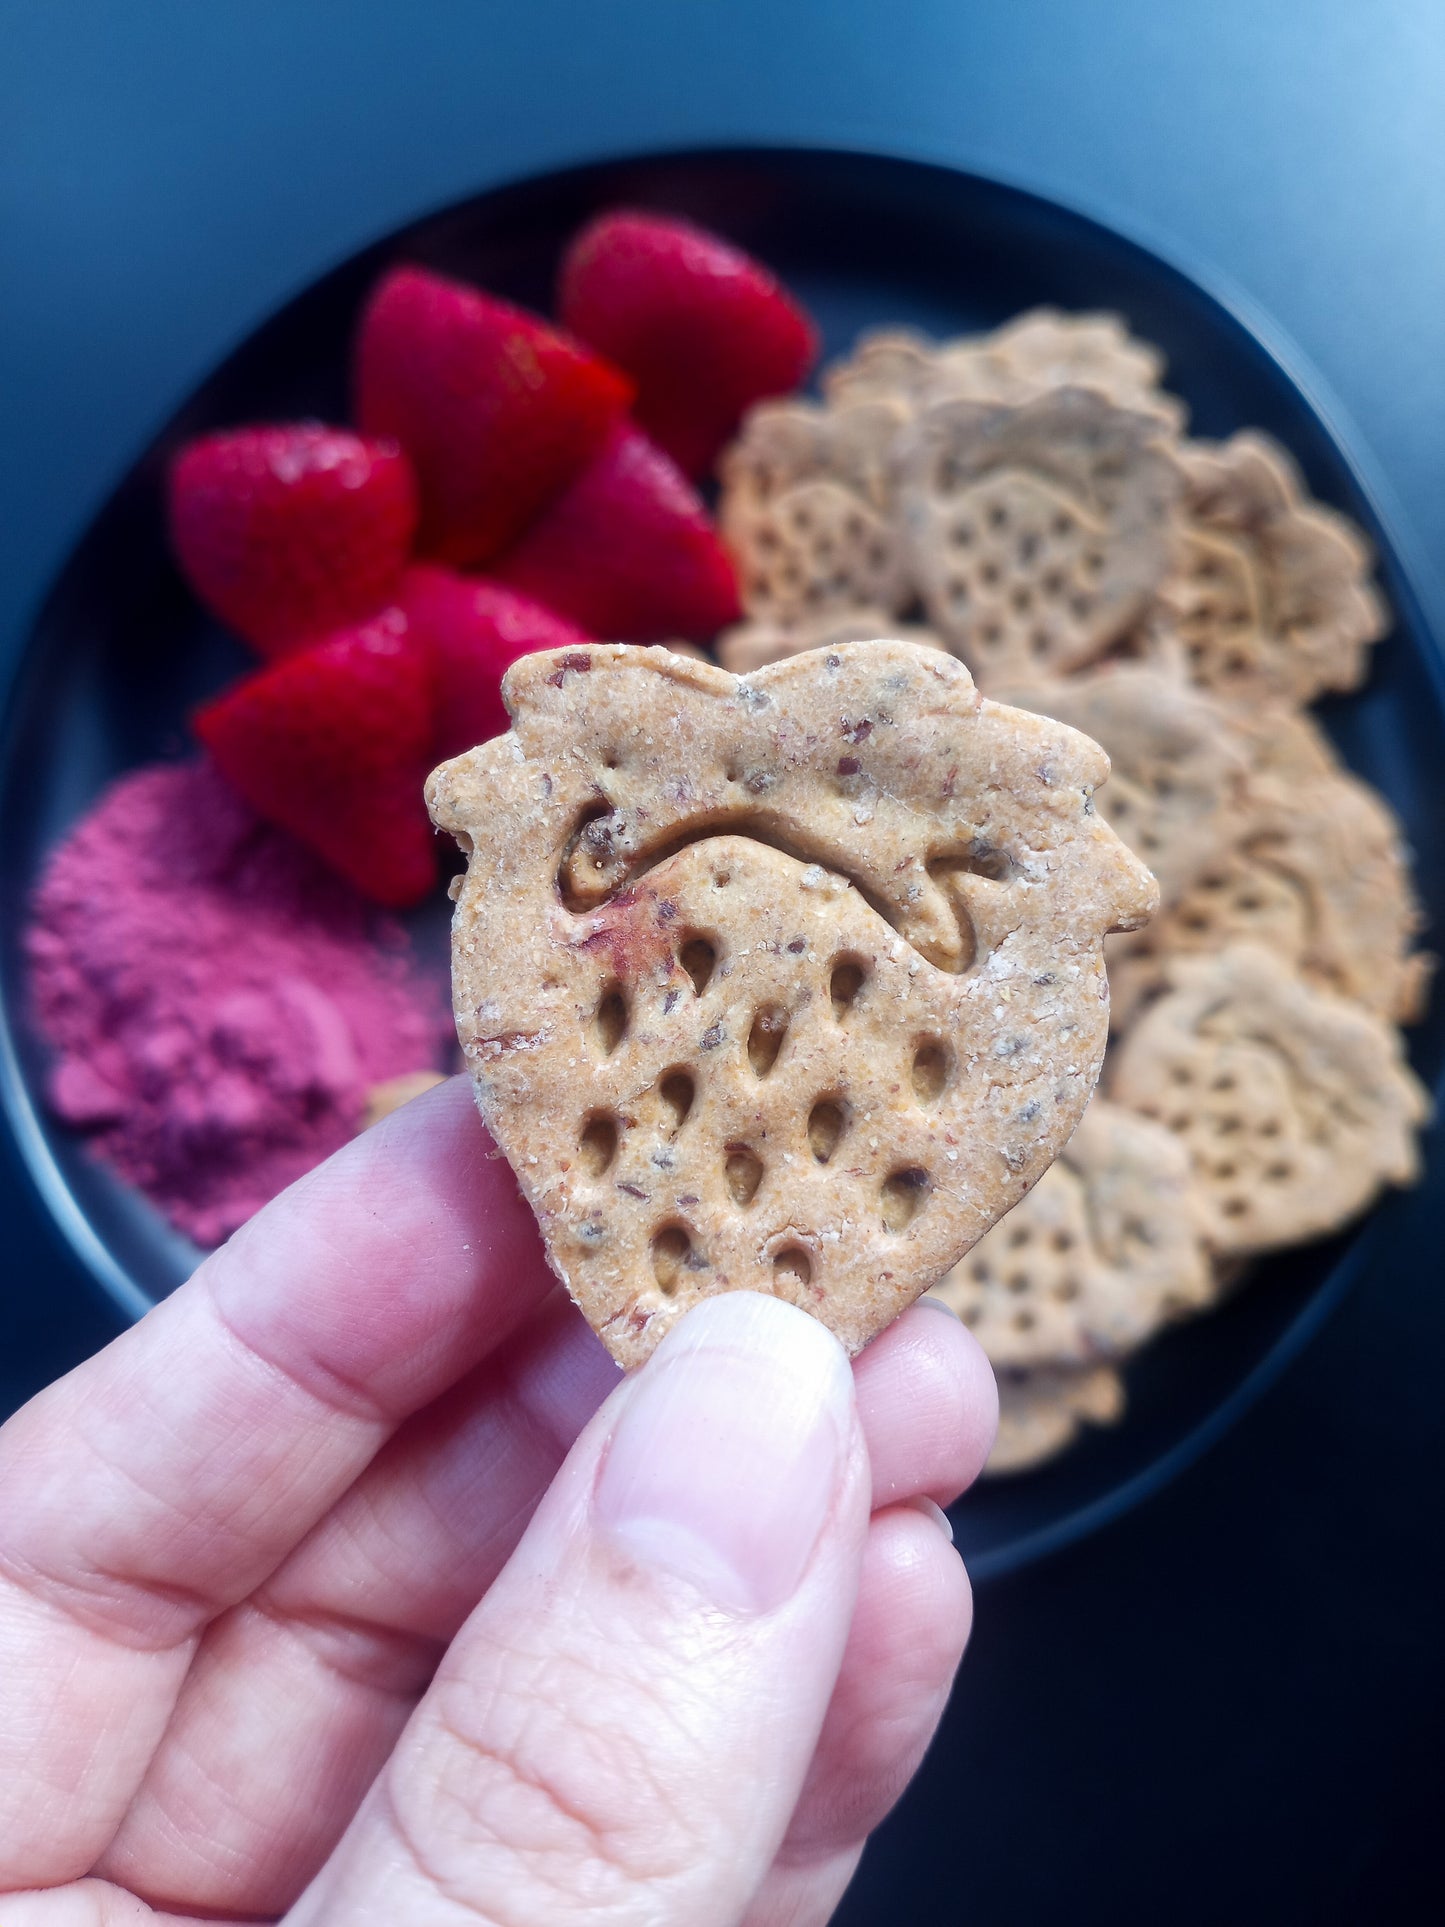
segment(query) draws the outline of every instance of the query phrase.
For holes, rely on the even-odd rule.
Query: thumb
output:
[[[869,1475],[848,1363],[838,1342],[815,1320],[779,1300],[741,1292],[703,1302],[672,1330],[649,1363],[611,1396],[577,1442],[508,1566],[462,1631],[337,1852],[288,1917],[289,1926],[504,1921],[511,1927],[564,1927],[575,1921],[703,1927],[737,1921],[770,1865],[794,1808],[836,1678],[851,1618],[868,1519]]]

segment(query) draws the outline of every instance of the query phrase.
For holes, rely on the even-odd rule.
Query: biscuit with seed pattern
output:
[[[1305,703],[1326,690],[1354,690],[1365,678],[1369,647],[1389,630],[1388,610],[1370,578],[1372,551],[1350,519],[1309,499],[1296,465],[1284,450],[1264,434],[1246,430],[1219,444],[1188,443],[1180,456],[1188,481],[1176,564],[1160,588],[1160,602],[1176,624],[1193,680],[1241,703],[1271,699]]]
[[[921,408],[899,453],[899,502],[912,577],[931,624],[965,660],[985,688],[1072,672],[1095,660],[1142,615],[1171,565],[1183,476],[1157,418],[1119,408],[1095,391],[1065,387],[1014,405],[950,399]]]
[[[957,1259],[1039,1177],[1077,1122],[1098,1074],[1108,1026],[1102,933],[1147,918],[1157,898],[1152,878],[1092,810],[1092,792],[1108,768],[1099,749],[1075,730],[985,701],[953,658],[897,641],[871,641],[801,655],[743,678],[654,649],[596,646],[523,658],[504,681],[513,730],[432,773],[427,794],[433,817],[469,854],[453,927],[453,985],[459,1032],[483,1112],[538,1216],[552,1263],[620,1363],[636,1364],[692,1302],[727,1288],[772,1291],[817,1314],[854,1353]]]
[[[1242,942],[1220,953],[1169,959],[1166,992],[1142,1011],[1110,1058],[1109,1097],[1167,1125],[1188,1149],[1208,1243],[1223,1256],[1243,1255],[1299,1242],[1334,1231],[1366,1208],[1386,1185],[1407,1185],[1418,1174],[1417,1130],[1429,1112],[1428,1097],[1404,1060],[1398,1033],[1363,1008],[1312,988],[1270,950]]]

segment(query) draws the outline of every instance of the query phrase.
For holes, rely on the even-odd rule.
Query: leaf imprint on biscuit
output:
[[[644,810],[633,814],[596,800],[582,808],[565,847],[555,882],[560,900],[575,915],[596,910],[685,849],[721,837],[745,838],[776,850],[805,867],[805,887],[837,892],[851,886],[880,917],[936,967],[957,974],[973,965],[978,948],[966,905],[956,892],[937,888],[951,865],[1003,882],[1015,868],[1004,853],[992,851],[947,857],[928,866],[931,888],[900,893],[895,881],[871,873],[867,863],[852,863],[853,850],[835,834],[740,807],[710,811],[703,820],[655,827]],[[734,872],[719,853],[710,877],[713,892],[728,892]],[[683,968],[694,975],[692,963],[680,956]]]
[[[609,895],[614,887],[611,878],[619,860],[614,841],[619,819],[612,805],[605,801],[596,801],[584,809],[565,847],[557,876],[558,892],[567,908],[579,912],[595,907]]]

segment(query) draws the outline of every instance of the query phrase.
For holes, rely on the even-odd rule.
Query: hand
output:
[[[943,1705],[970,1623],[968,1584],[936,1511],[978,1473],[996,1410],[988,1367],[961,1324],[934,1309],[911,1309],[852,1366],[823,1326],[773,1299],[734,1293],[695,1309],[627,1382],[548,1275],[531,1218],[457,1079],[370,1131],[260,1214],[143,1322],[31,1403],[0,1432],[0,1920],[4,1927],[102,1927],[208,1918],[419,1927],[627,1922],[663,1927],[798,1927],[827,1920],[872,1829],[914,1771]]]

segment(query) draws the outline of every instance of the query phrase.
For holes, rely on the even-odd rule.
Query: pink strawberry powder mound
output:
[[[358,1129],[368,1087],[398,1074],[446,1065],[451,1033],[442,984],[420,980],[402,927],[373,910],[300,845],[263,823],[208,764],[146,768],[115,783],[52,858],[35,898],[27,945],[37,1023],[57,1054],[48,1095],[58,1116],[92,1134],[95,1148],[121,1175],[145,1191],[171,1222],[203,1246],[218,1243],[284,1187],[342,1145]]]

